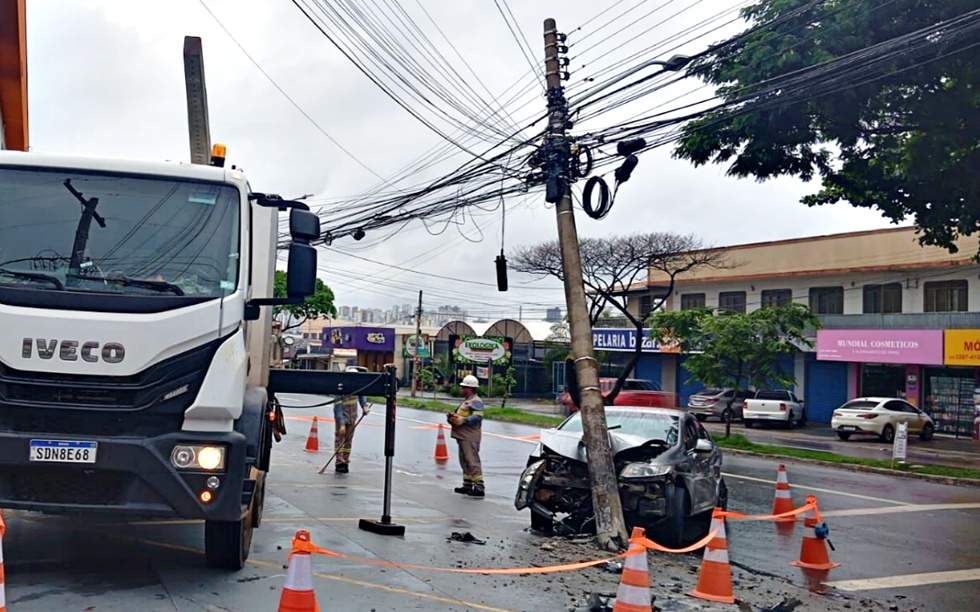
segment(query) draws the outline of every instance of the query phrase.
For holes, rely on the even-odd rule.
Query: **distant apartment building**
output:
[[[823,327],[814,334],[814,349],[784,359],[780,366],[795,373],[797,394],[805,398],[809,420],[828,423],[833,410],[850,398],[862,396],[902,397],[930,413],[937,421],[939,431],[969,433],[975,410],[980,411],[980,269],[970,257],[978,251],[976,237],[960,240],[958,253],[918,245],[914,228],[907,227],[733,246],[725,249],[727,268],[699,270],[680,278],[664,306],[668,310],[704,307],[745,312],[768,306],[797,302],[807,304],[820,319]],[[703,386],[684,369],[685,356],[663,352],[652,342],[637,369],[637,376],[657,380],[665,390],[677,391],[683,406],[689,396]],[[670,280],[652,270],[644,286],[629,291],[629,309],[645,317],[665,292]],[[596,349],[615,351],[621,342],[630,347],[629,330],[595,330]]]
[[[546,310],[545,322],[553,323],[560,322],[562,319],[562,311],[560,307],[550,308]]]

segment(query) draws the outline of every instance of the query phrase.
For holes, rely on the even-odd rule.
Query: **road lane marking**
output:
[[[538,441],[529,439],[529,436],[512,436],[483,431],[481,435],[531,444],[536,444]],[[432,429],[437,429],[438,424],[431,423],[433,422],[416,419],[410,417],[398,416],[397,419],[429,426],[433,426]]]
[[[936,511],[980,509],[980,503],[950,503],[948,504],[923,504],[892,506],[871,508],[864,508],[840,510],[822,511],[821,515],[825,517],[840,517],[859,516],[913,512]]]
[[[904,502],[840,491],[818,488],[810,486],[796,485],[791,485],[791,488],[808,491],[812,491],[861,499],[905,506],[914,504],[908,502]],[[769,484],[775,486],[776,481],[772,480],[748,476],[739,475],[728,473],[723,473],[723,476],[738,479],[755,482]]]
[[[957,570],[940,572],[900,575],[869,579],[861,579],[834,581],[823,583],[827,586],[846,591],[858,591],[909,587],[948,583],[980,580],[980,568],[975,569]]]

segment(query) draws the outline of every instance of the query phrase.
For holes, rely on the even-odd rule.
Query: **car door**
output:
[[[903,422],[907,423],[910,431],[913,431],[914,423],[912,423],[910,418],[911,414],[905,410],[905,402],[898,400],[890,400],[883,405],[887,413],[890,424],[897,430],[899,423]]]
[[[926,421],[922,412],[917,409],[909,403],[902,401],[903,414],[907,415],[907,421],[909,424],[909,432],[920,433],[922,430]]]
[[[697,452],[696,445],[701,436],[695,419],[685,415],[682,426],[686,462],[690,467],[688,484],[689,482],[692,505],[692,514],[700,513],[713,507],[714,502],[711,476],[712,474],[711,453]]]

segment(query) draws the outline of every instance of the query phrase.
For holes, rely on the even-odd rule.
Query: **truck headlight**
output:
[[[662,476],[667,474],[672,470],[672,466],[666,465],[654,465],[646,463],[631,463],[626,466],[620,474],[620,478],[645,478]]]
[[[183,470],[197,470],[212,471],[225,470],[225,448],[221,446],[197,445],[176,445],[171,454],[171,462],[174,467]]]
[[[516,509],[521,510],[530,505],[533,492],[531,485],[537,477],[538,472],[542,469],[545,464],[545,460],[539,460],[527,467],[520,477],[518,490],[515,499],[515,505]]]

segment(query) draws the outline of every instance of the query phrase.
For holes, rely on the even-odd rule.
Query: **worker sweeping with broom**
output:
[[[349,473],[350,456],[355,429],[360,420],[358,418],[358,406],[360,406],[362,413],[361,419],[370,412],[370,406],[364,396],[357,396],[351,395],[344,398],[334,405],[336,462],[335,469],[336,473]],[[348,368],[347,371],[357,372],[357,368]]]

